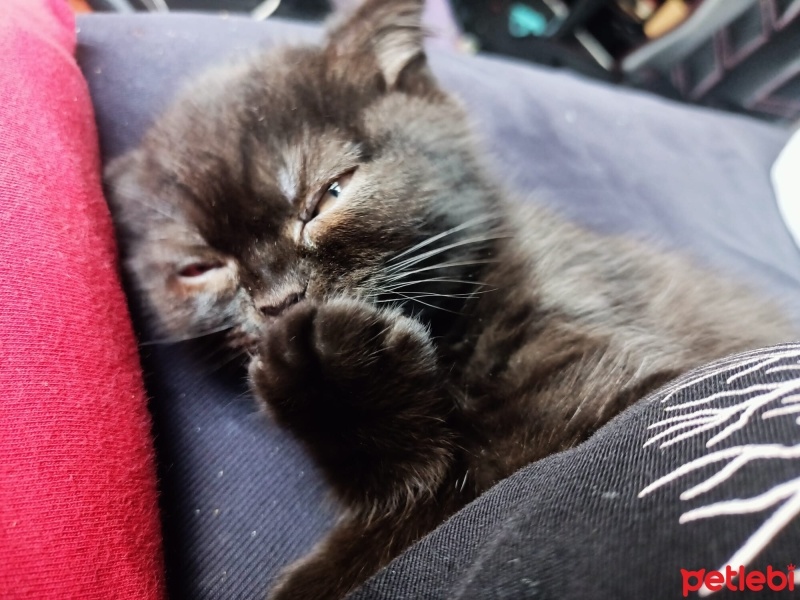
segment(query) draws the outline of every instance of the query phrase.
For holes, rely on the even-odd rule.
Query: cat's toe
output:
[[[315,320],[312,344],[321,364],[325,366],[338,377],[347,377],[359,374],[364,367],[377,359],[374,351],[390,326],[385,321],[382,314],[376,309],[364,303],[353,300],[342,299],[332,301],[321,306]]]
[[[435,362],[435,350],[428,330],[418,321],[401,316],[393,320],[392,326],[387,332],[383,341],[383,345],[387,353],[391,354],[398,363],[405,363],[409,369],[416,363],[422,363],[426,365]]]
[[[357,379],[383,372],[384,376],[408,369],[413,372],[419,364],[429,366],[435,362],[435,352],[429,333],[421,323],[405,316],[398,310],[383,309],[361,302],[343,299],[334,301],[321,306],[315,320],[313,346],[323,364],[339,379]]]
[[[279,397],[289,393],[314,365],[314,351],[310,344],[312,330],[317,307],[310,303],[302,303],[288,310],[271,324],[259,346],[257,354],[250,363],[249,373],[252,384],[262,396]]]

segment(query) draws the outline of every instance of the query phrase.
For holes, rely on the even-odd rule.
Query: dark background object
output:
[[[102,12],[111,12],[130,13],[136,10],[129,0],[87,0],[87,4],[95,11]]]
[[[570,34],[578,27],[582,26],[585,22],[592,18],[599,10],[609,4],[607,0],[576,0],[569,4],[569,14],[566,18],[559,22],[552,32],[548,32],[549,37],[561,39]]]
[[[315,21],[323,19],[332,9],[328,0],[282,0],[273,16],[302,20],[311,20]],[[170,8],[174,10],[213,11],[225,10],[229,12],[251,12],[262,2],[260,0],[168,0]]]
[[[622,0],[492,0],[451,0],[465,31],[476,36],[480,48],[488,52],[510,55],[542,64],[565,67],[596,78],[618,82],[684,101],[786,122],[800,119],[800,0],[696,0],[687,4],[690,14],[678,27],[659,38],[651,39],[645,34],[644,20],[625,10]],[[514,35],[514,18],[526,11],[540,15],[548,26],[524,36]]]
[[[170,11],[217,12],[223,11],[233,13],[252,13],[264,0],[166,0],[166,4]],[[274,16],[291,19],[317,21],[322,19],[331,11],[331,6],[328,0],[282,0],[275,12]],[[95,10],[101,12],[119,12],[152,11],[156,5],[152,0],[88,0],[89,5]]]
[[[575,37],[575,30],[607,0],[593,0],[582,2],[583,12],[576,17],[560,0],[533,0],[522,3],[509,0],[492,0],[487,2],[474,0],[453,0],[451,4],[463,30],[474,37],[480,50],[491,53],[511,56],[554,67],[565,67],[592,77],[605,80],[613,80],[611,56],[603,64]]]
[[[800,0],[683,0],[689,17],[675,29],[653,40],[645,33],[647,18],[631,8],[638,3],[634,0],[448,0],[462,30],[480,51],[509,56],[553,67],[565,68],[590,77],[640,88],[675,99],[748,114],[771,120],[790,122],[800,118]],[[166,0],[170,10],[250,13],[261,4],[261,0]],[[282,0],[273,16],[319,22],[331,11],[331,0]],[[88,0],[97,11],[129,12],[153,9],[161,0]],[[648,0],[654,12],[667,0]]]
[[[654,71],[659,77],[670,82],[680,98],[688,101],[751,114],[769,119],[791,121],[800,118],[800,0],[752,0],[743,12],[717,26],[704,40],[685,52],[675,49],[671,60],[655,63]],[[644,68],[640,67],[628,74],[628,80],[639,85]]]

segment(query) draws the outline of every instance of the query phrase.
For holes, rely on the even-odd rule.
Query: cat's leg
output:
[[[290,566],[282,572],[277,583],[270,591],[268,600],[338,600],[361,584],[415,541],[431,530],[448,516],[443,506],[431,501],[418,503],[409,510],[368,520],[356,517],[347,517],[310,553]]]
[[[413,516],[430,504],[440,510],[452,500],[438,497],[451,474],[457,443],[453,433],[454,403],[444,394],[444,376],[439,370],[431,337],[422,325],[397,311],[381,310],[360,301],[337,300],[321,304],[303,303],[288,310],[273,324],[249,370],[254,388],[276,420],[292,430],[306,444],[353,517],[336,529],[318,551],[292,570],[281,589],[314,589],[303,596],[281,592],[280,598],[335,598],[366,578],[401,551],[417,535],[434,527],[444,516],[428,519],[422,528]]]

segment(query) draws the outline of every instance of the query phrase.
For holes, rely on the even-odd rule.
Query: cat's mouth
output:
[[[308,286],[306,282],[305,286],[288,287],[280,290],[276,290],[253,302],[257,317],[248,319],[229,330],[227,334],[227,346],[233,350],[253,354],[271,325],[284,313],[294,306],[306,301],[306,291]]]
[[[285,312],[294,306],[306,300],[309,283],[307,279],[304,283],[298,281],[281,286],[256,300],[255,306],[261,317],[262,323],[268,325],[279,317]]]
[[[280,316],[284,311],[301,302],[305,299],[306,288],[302,289],[304,290],[291,292],[279,299],[261,304],[258,308],[262,315],[268,319]]]

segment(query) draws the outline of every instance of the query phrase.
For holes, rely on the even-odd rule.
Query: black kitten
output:
[[[249,64],[211,72],[189,89],[149,131],[138,148],[108,168],[110,200],[125,241],[125,262],[164,333],[179,339],[225,329],[231,346],[249,352],[252,387],[271,415],[305,441],[345,507],[340,523],[314,552],[285,571],[271,598],[320,600],[340,598],[459,508],[525,464],[577,444],[628,405],[687,369],[727,354],[792,338],[794,333],[775,312],[740,289],[690,268],[684,261],[620,239],[600,237],[569,224],[542,209],[514,205],[488,176],[473,144],[462,109],[438,87],[425,64],[420,26],[421,0],[368,0],[356,13],[333,27],[324,46],[281,49]]]

